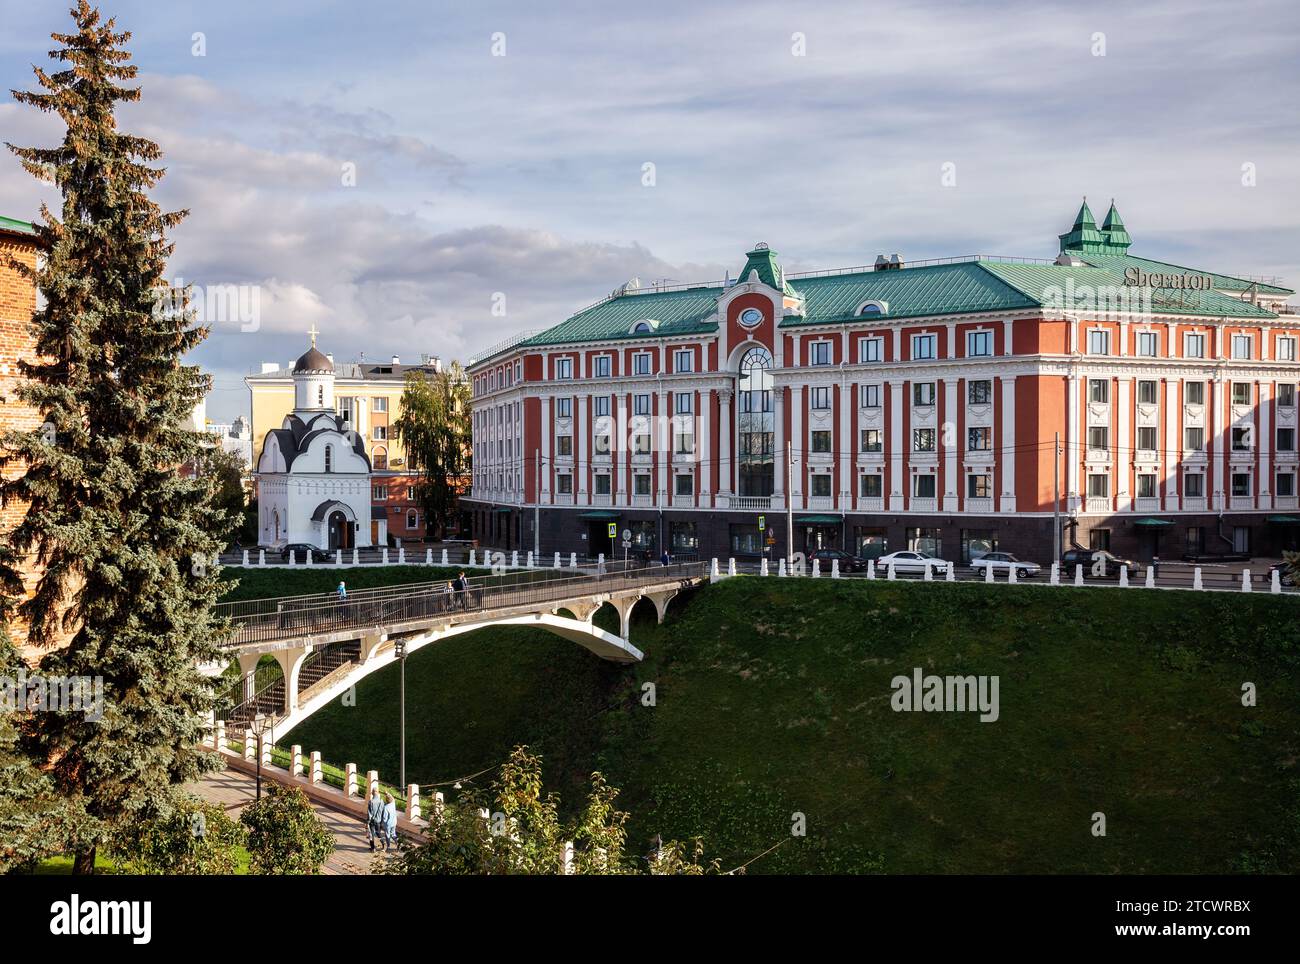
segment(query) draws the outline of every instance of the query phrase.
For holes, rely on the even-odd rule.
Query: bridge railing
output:
[[[539,573],[521,573],[511,577],[483,577],[469,580],[468,589],[452,590],[442,581],[363,591],[341,598],[327,594],[260,600],[253,604],[225,604],[243,609],[220,614],[231,619],[235,631],[230,643],[235,645],[426,620],[565,600],[604,590],[698,578],[706,575],[704,562],[663,565],[613,564],[565,574],[541,577]]]

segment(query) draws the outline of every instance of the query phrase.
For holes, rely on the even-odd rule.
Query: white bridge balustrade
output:
[[[464,590],[452,590],[444,580],[352,592],[344,599],[330,593],[219,604],[217,615],[231,624],[233,631],[228,647],[240,666],[241,680],[222,701],[221,723],[237,733],[261,715],[283,732],[333,700],[361,678],[397,660],[395,645],[400,639],[408,655],[434,642],[488,626],[518,625],[540,627],[583,646],[605,660],[628,663],[640,661],[643,655],[629,640],[631,610],[641,598],[650,599],[662,624],[670,600],[686,587],[702,582],[706,574],[703,562],[653,564],[606,562],[584,569],[544,569],[510,574],[473,577]],[[593,615],[608,602],[621,617],[618,636],[593,625]],[[280,664],[281,676],[259,688],[254,683],[260,658],[269,654]]]

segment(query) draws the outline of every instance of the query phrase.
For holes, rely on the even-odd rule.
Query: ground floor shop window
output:
[[[695,552],[699,548],[696,522],[671,522],[670,527],[670,543],[672,552]]]
[[[1110,547],[1110,529],[1092,529],[1089,534],[1089,548],[1093,551],[1109,551]]]
[[[803,543],[805,552],[811,552],[823,549],[838,548],[840,529],[839,525],[806,525],[802,527],[804,531]]]
[[[1233,542],[1234,552],[1241,553],[1249,553],[1251,550],[1251,531],[1250,527],[1242,526],[1233,527]]]
[[[732,555],[761,555],[764,548],[764,534],[756,525],[742,524],[731,524],[730,529],[730,542]]]
[[[906,533],[907,550],[925,552],[937,558],[942,558],[942,534],[940,528],[907,528]]]
[[[856,526],[854,532],[854,553],[863,558],[877,558],[888,553],[887,529]]]
[[[1185,550],[1186,554],[1196,556],[1202,554],[1204,549],[1204,531],[1202,527],[1188,527],[1185,536]]]
[[[656,525],[654,521],[645,520],[632,522],[627,525],[631,532],[632,549],[651,550],[656,546]]]
[[[962,530],[961,532],[961,562],[967,564],[982,557],[987,553],[996,552],[998,548],[997,532],[993,530]]]

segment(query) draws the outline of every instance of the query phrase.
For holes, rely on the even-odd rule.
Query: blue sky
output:
[[[336,357],[462,358],[517,331],[551,325],[630,278],[709,281],[740,269],[745,249],[761,239],[780,251],[788,271],[870,263],[881,252],[914,259],[977,253],[1051,257],[1085,193],[1099,218],[1114,195],[1140,254],[1223,271],[1300,279],[1299,8],[1287,3],[1018,4],[716,3],[268,2],[168,3],[109,0],[102,7],[130,31],[145,99],[121,112],[123,126],[160,142],[169,171],[158,200],[193,212],[178,232],[173,274],[204,285],[256,285],[262,320],[256,332],[221,323],[195,357],[217,377],[208,415],[227,420],[249,405],[241,375],[263,361],[286,361],[302,351],[311,324]],[[65,2],[0,0],[0,84],[24,88],[67,19]],[[51,191],[0,157],[0,214],[28,218]],[[0,140],[41,145],[62,136],[58,124],[7,100],[0,103]],[[343,186],[344,164],[355,165],[356,186]],[[195,32],[204,34],[205,56],[192,55]],[[505,316],[492,314],[495,294],[505,294]],[[941,183],[945,163],[954,165],[956,185]],[[1255,186],[1241,183],[1244,164],[1254,165]],[[654,186],[643,184],[645,164],[654,164]],[[504,34],[504,56],[493,56],[496,34]]]

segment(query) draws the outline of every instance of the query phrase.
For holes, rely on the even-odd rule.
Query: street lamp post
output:
[[[273,742],[273,732],[274,722],[264,714],[259,712],[254,717],[252,723],[252,729],[256,743],[255,747],[256,767],[255,801],[260,801],[261,787],[261,773],[263,737],[269,730]]]
[[[405,766],[406,760],[405,749],[406,745],[405,736],[405,671],[406,643],[404,639],[398,639],[394,645],[395,651],[400,667],[399,702],[400,726],[400,767],[399,786],[404,789],[406,785],[406,773]]]

